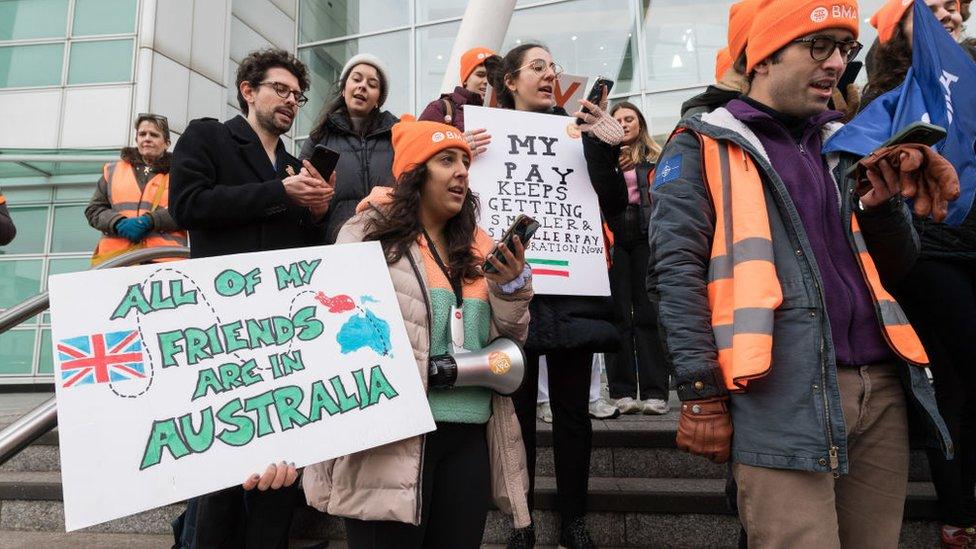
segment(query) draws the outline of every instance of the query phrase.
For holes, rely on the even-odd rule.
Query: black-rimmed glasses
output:
[[[257,83],[260,85],[266,85],[271,87],[279,97],[286,99],[290,96],[293,96],[298,106],[304,106],[308,101],[308,97],[304,95],[304,93],[298,90],[294,90],[282,83],[274,81],[265,81]]]
[[[793,40],[792,42],[807,44],[810,49],[810,56],[816,61],[821,62],[830,58],[833,54],[835,50],[839,50],[845,63],[848,63],[856,57],[863,47],[863,45],[855,40],[839,41],[829,36],[821,36],[823,35]]]

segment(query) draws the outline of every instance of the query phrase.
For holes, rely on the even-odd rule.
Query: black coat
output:
[[[583,352],[607,352],[616,350],[620,343],[620,335],[614,324],[614,309],[611,297],[591,297],[548,295],[536,295],[530,303],[531,318],[528,337],[525,346],[527,351],[542,354],[553,351],[577,350]],[[625,187],[605,179],[591,181],[597,194],[602,214],[617,213],[626,207],[627,196]],[[585,155],[588,163],[602,144],[586,136],[583,142]],[[551,114],[568,115],[564,109],[556,107]],[[551,375],[556,375],[559,365],[553,363],[550,368]]]
[[[377,186],[392,186],[394,182],[392,174],[393,155],[391,127],[399,120],[386,110],[380,116],[379,123],[363,137],[351,129],[347,114],[338,112],[331,114],[326,121],[325,137],[318,141],[310,139],[305,142],[300,153],[300,159],[311,158],[315,145],[322,144],[340,154],[336,170],[335,193],[325,220],[326,227],[326,243],[333,244],[343,224],[353,216],[357,205]]]
[[[189,231],[191,254],[193,258],[324,244],[324,225],[313,223],[309,210],[291,202],[285,192],[282,179],[287,177],[286,166],[291,166],[297,172],[301,167],[300,162],[286,151],[280,139],[276,148],[277,170],[272,165],[257,135],[245,119],[238,116],[224,123],[212,118],[192,120],[175,146],[171,168],[169,210],[178,224]]]

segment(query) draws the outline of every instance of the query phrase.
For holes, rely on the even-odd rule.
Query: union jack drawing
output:
[[[57,346],[59,356],[62,387],[66,388],[79,385],[114,382],[146,377],[142,348],[142,342],[137,330],[82,336],[60,340]]]

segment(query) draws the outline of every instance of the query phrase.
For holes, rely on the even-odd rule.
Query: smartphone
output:
[[[315,146],[313,153],[309,159],[311,163],[316,169],[325,181],[328,181],[336,167],[340,154],[324,145],[319,144]]]
[[[540,224],[536,220],[526,215],[520,214],[502,236],[500,243],[505,245],[511,251],[514,245],[514,237],[518,236],[523,246],[527,249],[529,242],[536,231],[540,228]],[[485,273],[498,273],[497,269],[486,259],[482,266]],[[504,255],[497,254],[497,258],[502,264],[506,264]],[[496,255],[497,248],[489,256]]]
[[[863,63],[859,61],[851,61],[847,66],[839,81],[838,82],[837,87],[846,99],[846,89],[850,84],[854,83],[863,66]],[[832,98],[828,103],[828,108],[832,110],[836,108]]]
[[[905,127],[878,147],[879,149],[884,147],[901,144],[910,143],[920,144],[928,146],[932,146],[941,141],[946,137],[947,133],[945,129],[939,126],[919,121],[911,124]],[[859,164],[856,163],[847,170],[846,177],[853,177],[857,172]]]
[[[602,97],[604,87],[606,87],[607,94],[608,96],[614,84],[614,81],[607,79],[602,76],[598,76],[590,90],[587,97],[587,101],[598,105]],[[590,113],[589,109],[584,106],[581,110],[585,113]],[[576,120],[577,125],[581,124],[584,122],[580,119]]]

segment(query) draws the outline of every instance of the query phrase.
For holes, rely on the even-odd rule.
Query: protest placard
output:
[[[433,420],[380,245],[376,242],[244,254],[55,276],[49,280],[66,530],[74,530],[241,483],[248,476],[282,459],[303,466],[434,430]]]
[[[480,224],[494,239],[499,239],[519,214],[525,214],[537,220],[542,225],[531,241],[526,257],[533,270],[534,288],[537,294],[605,296],[610,294],[604,242],[598,199],[588,177],[579,131],[572,117],[499,109],[465,106],[465,125],[470,128],[486,128],[493,139],[487,151],[476,158],[469,171],[469,184],[482,203]]]

